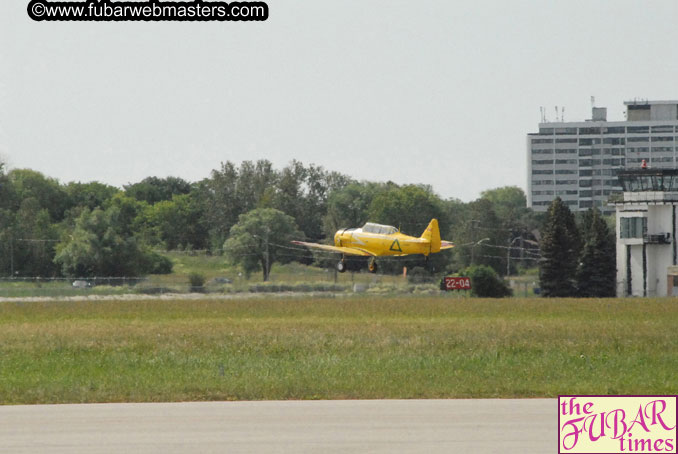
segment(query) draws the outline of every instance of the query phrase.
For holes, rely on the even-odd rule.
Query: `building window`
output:
[[[575,138],[556,138],[555,141],[557,143],[577,143],[577,139]]]
[[[628,133],[649,133],[649,127],[647,126],[637,126],[635,127],[629,126],[627,130]]]
[[[627,142],[647,142],[649,141],[649,137],[642,136],[640,137],[629,137],[627,140]]]
[[[620,234],[621,238],[642,238],[647,232],[647,218],[643,217],[623,217],[620,219],[621,223],[621,229]]]
[[[551,175],[553,174],[553,170],[552,169],[550,170],[532,170],[532,174],[535,175]]]
[[[652,126],[651,131],[652,129],[652,133],[664,133],[668,132],[670,133],[674,132],[674,127],[671,125],[660,125],[658,126]]]
[[[581,128],[579,129],[579,133],[580,135],[593,134],[600,134],[601,132],[601,128],[597,127],[591,127],[587,128]]]
[[[572,134],[576,135],[577,133],[577,128],[555,128],[555,134],[558,135],[563,135]]]
[[[532,184],[533,186],[548,185],[553,185],[555,181],[551,180],[532,180]]]
[[[625,127],[606,127],[608,128],[604,128],[604,133],[609,134],[624,134],[625,132]]]
[[[547,144],[553,143],[553,139],[549,138],[550,139],[539,138],[541,139],[532,139],[531,143],[534,144],[542,144],[549,143]]]
[[[589,145],[600,144],[601,143],[601,139],[597,138],[593,138],[591,139],[579,139],[579,144],[580,146],[584,145],[585,146]]]
[[[632,148],[634,147],[630,147],[627,149],[629,152],[640,153],[644,153],[649,152],[649,148],[647,147],[640,147]]]
[[[604,144],[620,145],[624,145],[625,143],[625,139],[623,138],[605,138],[603,141]]]

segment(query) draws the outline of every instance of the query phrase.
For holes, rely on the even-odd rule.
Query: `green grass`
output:
[[[510,299],[492,300],[413,296],[394,298],[369,296],[333,298],[257,298],[214,301],[151,301],[0,303],[0,404],[35,403],[218,400],[241,399],[313,399],[553,397],[559,394],[674,394],[678,386],[678,335],[675,328],[678,317],[678,304],[671,299],[579,300]]]

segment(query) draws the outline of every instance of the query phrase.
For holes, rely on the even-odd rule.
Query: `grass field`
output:
[[[678,304],[670,299],[582,300],[510,299],[501,300],[459,299],[446,297],[366,297],[310,298],[279,297],[197,301],[126,301],[98,302],[0,303],[0,404],[36,403],[269,399],[551,397],[562,394],[676,394],[678,387]]]

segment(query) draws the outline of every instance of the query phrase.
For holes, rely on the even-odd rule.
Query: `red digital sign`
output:
[[[446,290],[471,290],[471,282],[469,277],[445,277],[444,280]]]

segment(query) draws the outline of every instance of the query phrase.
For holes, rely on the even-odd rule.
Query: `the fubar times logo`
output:
[[[571,453],[586,454],[651,453],[677,453],[677,435],[676,424],[678,408],[678,396],[610,396],[564,395],[558,398],[559,454]]]

